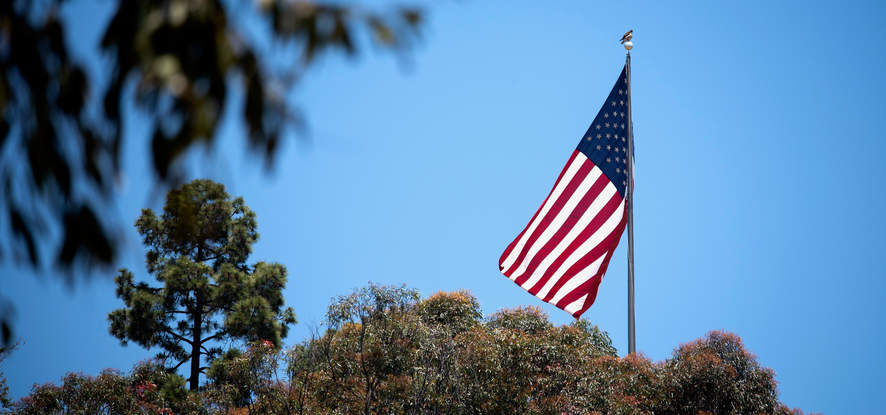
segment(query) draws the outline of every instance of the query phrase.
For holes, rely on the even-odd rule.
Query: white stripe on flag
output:
[[[564,310],[572,314],[580,310],[584,304],[584,303],[588,296],[588,294],[585,294],[577,300],[564,307]]]

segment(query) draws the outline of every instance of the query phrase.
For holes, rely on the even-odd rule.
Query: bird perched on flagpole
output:
[[[630,30],[624,34],[620,41],[621,44],[625,44],[623,43],[628,42],[632,39],[632,34],[633,30]]]

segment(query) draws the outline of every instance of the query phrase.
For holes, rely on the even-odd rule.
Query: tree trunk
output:
[[[190,369],[189,388],[191,391],[195,391],[199,388],[200,358],[201,354],[200,349],[201,345],[202,325],[202,310],[198,300],[197,311],[194,320],[192,344]]]
[[[192,331],[192,345],[190,371],[189,388],[192,392],[198,390],[199,384],[201,345],[202,327],[202,301],[199,289],[195,290],[195,304],[194,325]],[[196,261],[201,264],[203,260],[202,245],[198,245],[197,250]]]
[[[368,386],[366,392],[366,397],[364,407],[364,415],[371,415],[371,408],[373,389],[371,386]]]

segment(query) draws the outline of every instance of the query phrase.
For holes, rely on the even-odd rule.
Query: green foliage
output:
[[[612,356],[597,357],[588,362],[584,367],[584,373],[580,373],[572,395],[574,399],[571,404],[575,407],[607,414],[653,414],[665,409],[662,405],[664,393],[659,386],[659,375],[654,364],[641,355],[630,355],[620,359]]]
[[[614,357],[617,356],[617,351],[612,344],[612,341],[607,332],[600,330],[598,326],[585,319],[578,319],[569,325],[576,330],[565,331],[569,336],[564,342],[580,348],[594,350],[597,354]]]
[[[482,316],[478,300],[466,290],[452,292],[439,292],[418,303],[416,311],[422,321],[426,324],[449,331],[453,334],[459,334],[474,327],[479,323]]]
[[[382,286],[371,283],[368,287],[361,288],[349,295],[336,298],[329,307],[326,316],[326,324],[332,329],[339,329],[349,323],[370,324],[375,320],[387,320],[412,310],[420,297],[419,291],[402,287]]]
[[[488,324],[490,328],[498,328],[514,330],[518,330],[528,334],[536,334],[550,329],[552,326],[548,320],[548,316],[544,311],[537,307],[533,306],[526,306],[513,309],[505,309],[497,312],[490,316]]]
[[[551,414],[693,414],[703,411],[720,414],[785,414],[789,410],[777,401],[775,383],[770,370],[761,368],[752,355],[745,351],[737,335],[715,332],[676,351],[673,358],[655,364],[639,354],[618,358],[608,334],[584,319],[565,326],[554,326],[540,309],[529,307],[498,311],[480,325],[478,303],[468,292],[439,293],[416,303],[414,294],[402,288],[371,286],[335,300],[330,307],[327,331],[320,337],[298,345],[289,364],[288,378],[298,380],[301,406],[311,413],[499,414],[504,413]]]
[[[155,288],[143,282],[136,283],[130,271],[122,269],[117,277],[117,295],[126,306],[109,314],[110,332],[124,344],[131,341],[147,348],[156,347],[163,349],[160,358],[171,361],[170,368],[176,369],[186,362],[191,363],[190,386],[192,390],[197,388],[199,375],[205,368],[200,366],[203,360],[212,361],[222,349],[209,347],[223,340],[270,341],[276,348],[287,333],[289,325],[295,323],[295,315],[291,308],[284,308],[282,290],[286,283],[286,270],[282,265],[259,262],[252,267],[245,262],[257,237],[255,215],[240,198],[231,199],[222,185],[206,180],[196,180],[169,192],[162,216],[158,218],[150,209],[144,209],[136,225],[147,249],[146,258],[147,269],[162,285]]]
[[[326,322],[328,329],[323,336],[312,342],[311,347],[323,358],[320,375],[324,377],[324,396],[335,399],[324,400],[333,404],[332,409],[349,413],[373,413],[383,409],[396,411],[405,409],[408,403],[398,398],[407,392],[416,350],[422,339],[427,336],[414,310],[420,296],[418,292],[404,287],[383,286],[371,284],[349,295],[339,297],[329,306]]]
[[[9,389],[5,375],[1,370],[0,373],[0,409],[10,407],[11,403],[12,403],[9,397]],[[7,359],[9,355],[18,345],[11,345],[9,346],[4,346],[0,347],[0,368],[2,368],[3,361]]]
[[[0,172],[4,190],[0,204],[10,219],[2,224],[12,239],[0,239],[0,248],[16,248],[36,267],[45,254],[37,247],[57,240],[45,223],[58,224],[63,234],[55,256],[64,269],[80,260],[88,264],[112,264],[117,251],[100,209],[115,190],[115,182],[124,169],[123,143],[137,137],[124,137],[127,99],[146,117],[150,131],[147,158],[161,185],[177,184],[185,174],[179,159],[190,150],[215,143],[224,108],[239,108],[236,118],[245,125],[244,140],[271,165],[283,138],[302,129],[305,123],[287,95],[322,56],[341,54],[352,57],[370,46],[405,54],[416,41],[424,18],[417,6],[367,7],[342,2],[177,0],[160,2],[149,0],[113,0],[113,13],[98,44],[86,45],[87,50],[99,50],[104,57],[94,65],[84,65],[71,46],[83,39],[72,39],[59,10],[66,0],[0,2],[0,44],[6,45],[0,59],[0,129],[0,156],[12,164]],[[267,44],[273,44],[275,53],[267,53]],[[134,94],[125,85],[135,85]]]
[[[0,2],[0,156],[5,162],[0,174],[0,261],[20,260],[38,270],[51,261],[70,279],[116,262],[120,240],[113,228],[116,217],[108,212],[127,167],[122,153],[126,142],[141,141],[135,148],[146,148],[145,157],[161,190],[181,183],[187,172],[181,158],[197,149],[211,149],[217,140],[224,109],[244,126],[243,141],[271,167],[283,139],[304,131],[307,124],[290,94],[323,57],[333,55],[355,56],[366,49],[406,53],[416,41],[423,23],[423,13],[417,6],[363,6],[355,3],[276,0],[169,0],[115,0],[99,2],[113,11],[98,43],[83,45],[83,39],[74,39],[60,10],[64,7],[79,7],[88,1],[52,0],[12,0]],[[134,108],[140,115],[139,133],[127,137],[125,109]],[[11,315],[0,313],[0,339],[4,344],[12,340]],[[100,52],[100,56],[80,56],[83,50]],[[84,57],[94,61],[85,66]]]
[[[772,371],[762,367],[733,333],[711,332],[703,338],[680,346],[669,359],[656,363],[637,353],[619,358],[607,334],[585,319],[555,327],[539,309],[530,307],[498,311],[482,323],[478,301],[468,292],[437,293],[421,301],[417,292],[405,287],[370,285],[334,299],[328,308],[325,330],[285,351],[268,340],[249,342],[244,349],[231,349],[211,363],[208,383],[197,392],[186,392],[183,378],[165,372],[158,364],[135,370],[128,379],[110,371],[95,378],[71,374],[61,386],[44,385],[15,405],[24,413],[51,413],[105,410],[112,413],[156,412],[165,406],[178,413],[237,414],[530,414],[542,415],[587,414],[649,415],[656,414],[746,414],[803,415],[800,409],[790,409],[778,401]]]
[[[72,373],[65,376],[60,385],[47,384],[34,386],[30,395],[13,405],[14,412],[21,415],[82,414],[113,414],[130,415],[151,413],[171,415],[175,413],[199,414],[205,412],[199,396],[187,394],[184,379],[175,374],[169,373],[158,363],[149,361],[138,364],[128,376],[114,370],[108,369],[95,377]]]
[[[250,343],[245,351],[234,349],[230,350],[222,357],[213,362],[208,373],[209,385],[207,389],[207,394],[215,405],[221,408],[249,408],[249,413],[271,413],[270,408],[280,400],[269,398],[280,390],[277,383],[273,381],[277,378],[278,364],[281,359],[280,351],[270,341],[265,340]]]
[[[704,338],[680,346],[674,353],[674,358],[665,363],[662,368],[664,382],[663,386],[672,400],[669,406],[675,410],[666,413],[682,413],[687,410],[704,411],[721,414],[772,413],[778,405],[774,375],[771,369],[760,367],[754,356],[745,350],[739,337],[731,333],[712,331]]]

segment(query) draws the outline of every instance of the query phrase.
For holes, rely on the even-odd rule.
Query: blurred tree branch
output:
[[[283,0],[112,0],[114,11],[95,53],[105,55],[99,74],[88,74],[88,68],[75,58],[60,10],[66,0],[0,1],[0,186],[0,261],[24,263],[37,271],[54,264],[72,281],[75,269],[85,272],[115,263],[118,236],[110,229],[107,208],[124,167],[121,153],[126,141],[123,110],[130,99],[149,121],[151,166],[158,186],[167,187],[181,183],[186,175],[180,159],[198,144],[210,146],[217,140],[223,109],[227,104],[243,110],[236,116],[246,127],[245,141],[271,167],[282,139],[305,125],[286,95],[321,56],[331,54],[351,56],[370,45],[401,53],[407,51],[419,35],[423,13],[416,7],[364,8],[349,4]],[[280,62],[238,28],[237,21],[251,17],[275,45],[295,52],[290,62]],[[4,342],[11,340],[4,330]],[[236,87],[242,94],[230,93]]]

